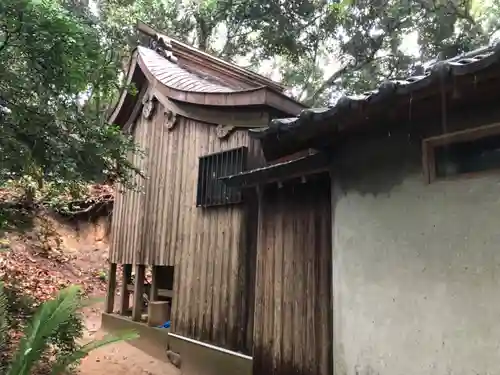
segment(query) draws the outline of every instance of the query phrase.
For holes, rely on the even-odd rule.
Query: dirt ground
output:
[[[7,238],[11,251],[0,252],[0,279],[5,280],[19,280],[26,293],[40,300],[51,298],[60,289],[71,284],[81,285],[88,295],[102,300],[106,290],[105,273],[108,267],[107,259],[109,246],[108,242],[106,217],[95,223],[86,222],[70,225],[51,216],[41,216],[36,218],[34,226],[28,231],[20,235],[16,233],[9,234]],[[83,360],[79,369],[81,375],[179,375],[180,371],[168,363],[159,361],[127,343],[118,343],[96,350]],[[100,329],[101,321],[102,302],[84,311],[87,329],[84,339],[89,341],[103,337],[105,333]],[[42,250],[45,255],[39,255]]]
[[[150,356],[133,346],[126,343],[118,343],[104,347],[93,352],[86,358],[82,362],[79,369],[80,375],[123,375],[127,374],[132,375],[179,375],[181,372],[172,365],[168,363],[162,362]],[[101,338],[105,333],[100,330],[100,324],[101,320],[100,313],[102,309],[98,306],[85,311],[87,330],[85,339],[91,340]]]

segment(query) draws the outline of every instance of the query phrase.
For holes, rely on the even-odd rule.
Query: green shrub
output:
[[[79,287],[73,286],[69,287],[61,291],[55,298],[40,305],[34,315],[26,315],[27,319],[25,323],[13,323],[17,320],[10,311],[23,311],[23,306],[9,306],[9,294],[0,283],[0,350],[4,357],[0,368],[1,374],[10,375],[29,375],[40,366],[46,363],[50,364],[50,374],[55,375],[61,374],[75,365],[91,351],[104,345],[119,341],[135,338],[136,334],[132,332],[126,333],[116,336],[109,336],[101,340],[82,345],[78,344],[78,339],[82,337],[84,327],[82,317],[79,313],[82,303]],[[24,327],[23,336],[13,349],[9,333],[16,324]],[[49,356],[55,359],[49,362]],[[8,351],[13,355],[5,355]]]

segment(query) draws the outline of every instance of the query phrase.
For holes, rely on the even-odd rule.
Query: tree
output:
[[[122,42],[136,43],[137,38],[132,27],[138,19],[169,35],[203,50],[232,61],[240,57],[247,57],[251,60],[261,60],[278,55],[286,55],[296,60],[302,52],[314,45],[310,40],[297,37],[302,31],[306,31],[319,20],[318,11],[324,13],[322,17],[333,17],[337,12],[335,7],[329,6],[327,1],[305,0],[293,0],[285,2],[281,0],[262,0],[258,1],[248,0],[136,0],[96,0],[100,22],[114,29],[117,37],[121,35]]]
[[[354,1],[348,8],[337,29],[337,37],[339,41],[339,59],[342,63],[341,68],[333,72],[312,92],[307,101],[313,105],[325,92],[340,91],[350,93],[356,93],[371,89],[383,80],[405,77],[417,66],[436,58],[441,59],[448,58],[481,46],[489,41],[492,30],[497,28],[498,23],[488,22],[473,14],[473,9],[485,8],[469,0],[419,0],[415,1],[393,0],[386,2],[375,0]],[[403,36],[413,33],[418,35],[417,45],[419,52],[416,56],[404,52]]]
[[[279,0],[203,0],[199,1],[161,0],[100,0],[98,4],[102,21],[124,32],[122,40],[137,41],[137,36],[131,37],[131,26],[139,18],[157,29],[225,59],[239,63],[262,73],[262,69],[266,62],[279,72],[284,83],[290,86],[292,96],[311,105],[324,105],[343,93],[355,93],[373,88],[383,80],[405,76],[419,65],[433,59],[449,57],[487,43],[498,26],[499,5],[497,0],[487,6],[479,0],[388,0],[342,0],[335,2],[323,0],[295,0],[286,2]],[[420,51],[416,54],[409,54],[404,47],[404,37],[412,33],[418,35],[417,46]],[[329,65],[339,65],[338,69],[327,69]]]
[[[46,181],[60,182],[103,181],[109,178],[126,181],[135,170],[126,157],[128,153],[137,151],[132,140],[115,127],[105,122],[107,105],[117,88],[117,75],[119,71],[114,46],[104,34],[104,29],[83,13],[69,12],[56,2],[48,0],[5,0],[0,3],[0,107],[0,182],[28,175],[39,185]]]

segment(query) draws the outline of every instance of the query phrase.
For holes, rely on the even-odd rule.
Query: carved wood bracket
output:
[[[164,121],[165,125],[168,130],[172,130],[175,126],[177,124],[178,116],[177,118],[177,113],[173,112],[171,109],[165,108],[164,113]]]
[[[236,128],[235,126],[231,125],[218,125],[216,129],[216,134],[219,139],[224,139],[228,137]]]
[[[153,96],[154,95],[148,94],[143,97],[143,108],[142,113],[144,118],[146,119],[150,119],[153,115],[155,110],[156,104],[157,99]]]

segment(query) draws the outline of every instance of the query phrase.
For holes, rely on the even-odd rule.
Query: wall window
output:
[[[228,176],[240,173],[246,170],[247,156],[247,147],[241,147],[225,151],[200,157],[199,162],[197,196],[196,207],[203,207],[216,206],[240,203],[242,200],[242,194],[240,189],[226,186],[220,179],[220,177]]]
[[[424,174],[427,182],[431,182],[436,179],[445,178],[500,169],[500,124],[495,124],[429,138],[424,140],[423,145]]]

